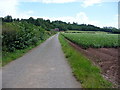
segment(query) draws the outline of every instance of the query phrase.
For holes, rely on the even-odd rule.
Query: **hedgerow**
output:
[[[44,29],[43,28],[39,26],[39,27],[29,23],[25,22],[14,22],[10,23],[3,23],[2,28],[2,47],[3,45],[2,51],[13,52],[17,49],[17,50],[19,49],[23,49],[29,47],[31,45],[36,45],[37,42],[41,40],[42,41],[48,38],[48,36],[52,35],[52,32],[49,32]]]

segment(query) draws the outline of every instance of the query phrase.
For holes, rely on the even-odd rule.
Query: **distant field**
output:
[[[105,33],[107,34],[99,33],[95,34],[91,33],[63,33],[64,37],[65,37],[71,41],[83,47],[84,48],[94,47],[95,48],[107,47],[111,47],[116,48],[114,47],[119,47],[120,45],[118,42],[118,34],[109,34]]]
[[[65,31],[65,33],[108,33],[108,32],[96,31],[80,31],[68,30],[70,31]]]

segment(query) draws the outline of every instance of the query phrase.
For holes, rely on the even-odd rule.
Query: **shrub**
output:
[[[46,32],[44,29],[39,26],[39,27],[29,23],[25,22],[14,22],[10,23],[3,23],[2,31],[2,35],[3,43],[2,41],[3,49],[1,50],[5,51],[12,52],[16,50],[17,49],[23,49],[31,45],[36,45],[39,40],[42,40],[40,41],[45,40],[49,35],[50,37],[50,33]]]

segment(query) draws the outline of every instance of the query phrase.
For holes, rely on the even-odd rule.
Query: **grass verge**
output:
[[[83,88],[110,88],[112,87],[112,83],[111,83],[104,79],[100,73],[101,72],[99,68],[96,66],[94,66],[90,60],[81,54],[79,52],[69,45],[69,43],[65,40],[64,36],[60,35],[59,34],[59,38],[61,45],[66,57],[67,58],[70,65],[72,69],[73,73],[76,78],[81,84]]]
[[[22,56],[29,51],[39,45],[45,41],[46,40],[42,41],[39,41],[36,45],[32,45],[27,48],[19,50],[17,50],[13,52],[2,52],[2,66],[4,66],[10,62]],[[49,38],[49,37],[48,36],[48,38]]]

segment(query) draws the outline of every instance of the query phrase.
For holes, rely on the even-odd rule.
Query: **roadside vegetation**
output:
[[[2,21],[2,34],[0,34],[1,41],[2,45],[2,64],[4,65],[17,58],[23,55],[23,51],[24,53],[28,51],[33,47],[34,47],[40,43],[44,41],[49,37],[52,35],[53,35],[58,31],[65,31],[67,32],[69,30],[77,30],[79,32],[88,31],[92,32],[97,31],[102,31],[112,33],[120,33],[120,30],[115,28],[110,27],[102,28],[92,25],[81,24],[73,23],[74,24],[64,22],[62,21],[56,21],[44,20],[43,18],[39,18],[35,19],[32,17],[31,17],[28,19],[24,19],[14,18],[13,20],[12,16],[9,16],[9,15],[5,17],[0,17],[0,18]]]
[[[65,39],[63,35],[60,34],[59,37],[60,42],[63,50],[68,61],[72,69],[73,73],[77,80],[81,83],[83,89],[84,88],[110,88],[112,87],[112,83],[109,82],[103,78],[101,74],[101,70],[96,66],[94,66],[90,60],[76,50],[72,47],[69,44]]]
[[[93,25],[80,24],[74,23],[73,24],[64,22],[62,21],[55,21],[45,20],[41,18],[39,18],[35,19],[31,17],[28,19],[18,19],[20,18],[14,19],[10,16],[5,16],[7,17],[1,18],[2,20],[2,34],[0,35],[2,46],[2,51],[0,54],[2,54],[2,66],[3,66],[23,55],[30,50],[43,42],[51,36],[55,34],[59,31],[64,31],[65,33],[60,34],[59,38],[64,52],[66,57],[72,68],[74,74],[77,79],[81,83],[83,88],[105,88],[112,87],[112,84],[103,78],[101,74],[101,70],[96,66],[93,65],[91,61],[72,47],[69,44],[65,39],[65,38],[86,49],[87,48],[92,47],[96,48],[109,47],[113,47],[115,48],[120,47],[120,45],[118,42],[118,34],[120,34],[120,29],[117,29],[113,27],[105,27],[101,28]]]
[[[63,33],[64,37],[73,42],[84,48],[90,48],[88,47],[99,48],[104,48],[102,47],[113,48],[111,47],[116,48],[120,46],[120,44],[118,42],[118,34],[110,34],[99,32],[95,33],[91,32],[86,33],[82,32],[83,33]]]
[[[39,18],[35,19],[32,17],[31,17],[28,19],[22,19],[16,18],[12,19],[12,17],[8,15],[9,16],[3,17],[5,18],[1,17],[1,18],[3,22],[12,22],[19,21],[17,22],[26,21],[28,23],[35,24],[33,25],[40,26],[46,30],[49,31],[52,29],[58,30],[61,31],[69,31],[67,30],[74,31],[101,31],[111,33],[120,33],[120,29],[118,29],[114,27],[105,27],[101,28],[90,24],[79,24],[74,22],[72,23],[67,22],[69,23],[67,23],[62,21],[56,20],[57,21],[44,20],[43,18]]]
[[[28,51],[34,47],[38,45],[44,41],[48,38],[56,33],[57,32],[52,30],[50,31],[49,29],[49,31],[45,29],[40,26],[37,26],[31,23],[29,23],[26,21],[15,21],[13,22],[11,18],[8,18],[7,21],[3,21],[2,26],[2,37],[1,35],[2,39],[2,66],[3,66],[12,61],[13,60],[14,60],[21,56]]]

